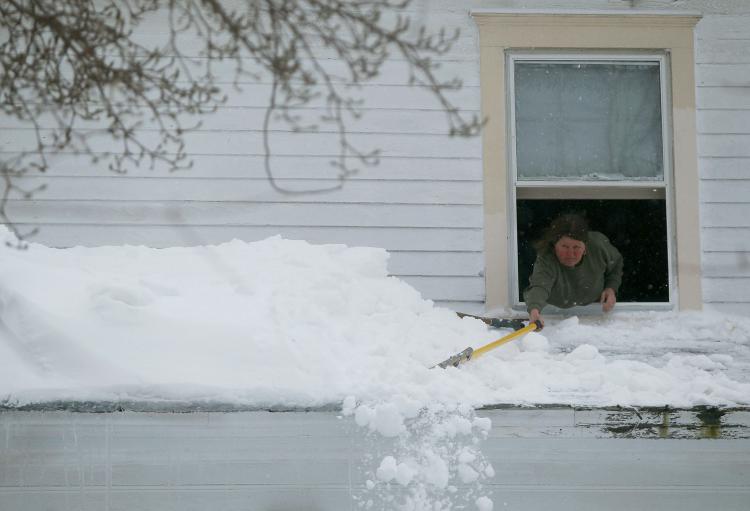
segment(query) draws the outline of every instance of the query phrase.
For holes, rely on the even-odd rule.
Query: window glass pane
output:
[[[659,63],[599,62],[562,62],[516,61],[514,69],[516,133],[516,163],[518,180],[663,180],[663,154]]]

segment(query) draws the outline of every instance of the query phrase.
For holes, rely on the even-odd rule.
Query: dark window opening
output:
[[[662,199],[557,200],[539,199],[517,199],[518,275],[519,301],[523,302],[523,290],[527,286],[536,255],[533,244],[541,235],[543,231],[556,216],[565,213],[579,213],[586,217],[592,230],[602,232],[622,254],[624,259],[623,281],[618,294],[618,302],[669,302],[669,284],[666,201]]]

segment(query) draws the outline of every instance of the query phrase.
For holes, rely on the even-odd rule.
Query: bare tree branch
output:
[[[30,125],[35,135],[35,144],[1,156],[0,165],[4,187],[0,203],[0,218],[21,240],[29,234],[18,232],[5,211],[11,197],[27,197],[37,190],[24,190],[15,183],[30,171],[44,172],[49,168],[48,153],[71,152],[90,156],[95,161],[105,159],[114,173],[134,166],[164,164],[173,170],[191,167],[183,134],[199,124],[183,125],[186,114],[199,117],[214,111],[227,99],[214,70],[217,63],[234,62],[233,84],[271,82],[263,126],[264,163],[269,182],[277,191],[289,193],[273,175],[271,121],[281,122],[294,132],[314,132],[327,125],[337,135],[338,157],[332,164],[339,171],[337,188],[360,167],[378,163],[379,150],[358,147],[352,143],[346,125],[361,116],[361,101],[353,93],[356,87],[378,76],[391,54],[404,61],[409,71],[404,81],[428,89],[446,114],[449,135],[472,136],[478,133],[483,122],[476,116],[466,120],[448,98],[449,92],[461,88],[460,80],[440,80],[434,58],[447,53],[459,34],[413,29],[405,13],[410,0],[108,0],[3,0],[0,4],[0,66],[0,112]],[[133,33],[151,18],[165,16],[169,31],[162,45],[144,46]],[[325,111],[314,124],[299,117],[302,108],[324,99]],[[346,77],[333,76],[320,55],[327,50],[345,67]],[[97,150],[94,140],[103,136],[117,144],[106,151]],[[200,48],[193,55],[185,50],[186,43]],[[143,129],[146,124],[157,129]]]

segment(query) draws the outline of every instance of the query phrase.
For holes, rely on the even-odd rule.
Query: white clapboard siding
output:
[[[22,230],[37,226],[41,231],[34,240],[48,245],[64,247],[77,245],[88,246],[111,245],[141,245],[153,247],[188,246],[222,243],[234,239],[254,241],[277,235],[290,239],[304,240],[314,243],[331,243],[384,248],[390,251],[419,251],[432,252],[455,251],[481,251],[483,246],[482,228],[449,228],[333,227],[317,226],[313,227],[299,226],[221,226],[129,225],[105,225],[92,218],[90,224],[16,224]]]
[[[732,65],[741,64],[746,64],[750,62],[750,56],[746,50],[746,45],[747,39],[710,39],[698,37],[697,42],[701,50],[696,55],[696,64],[728,64]]]
[[[347,118],[347,133],[410,134],[424,134],[447,135],[446,113],[440,110],[419,109],[417,113],[412,109],[378,109],[366,108],[361,110],[361,118]],[[250,132],[262,130],[264,107],[239,107],[235,108],[221,106],[214,112],[199,116],[182,116],[181,121],[184,129],[192,128],[200,122],[200,126],[190,130],[201,132],[229,131]],[[334,132],[334,127],[321,121],[319,117],[331,115],[326,109],[320,108],[290,109],[290,115],[302,117],[321,132]],[[35,127],[29,122],[25,122],[9,117],[0,117],[0,128],[15,129],[22,128],[29,129]],[[57,128],[58,122],[50,115],[42,115],[35,118],[36,124],[42,129]],[[94,130],[100,125],[98,121],[76,122],[78,129]],[[157,122],[148,117],[142,121],[141,130],[153,130],[158,128]],[[464,110],[459,113],[468,120],[481,113],[477,110]],[[271,132],[284,131],[291,131],[290,127],[277,122],[271,128]],[[171,122],[167,122],[168,127],[176,126]],[[302,126],[308,125],[303,121]]]
[[[750,175],[750,158],[713,158],[708,157],[704,158],[699,158],[699,167],[701,171],[701,179],[723,179],[727,180],[738,179],[747,179]]]
[[[426,276],[436,276],[445,275],[477,277],[483,275],[484,263],[481,251],[471,252],[427,252],[393,251],[389,260],[388,268],[391,273],[397,275]]]
[[[740,64],[710,64],[704,63],[697,66],[696,75],[696,82],[698,86],[742,87],[750,83],[750,63],[744,62]]]
[[[746,157],[750,158],[750,134],[739,134],[726,133],[724,134],[700,134],[698,145],[698,149],[700,157]]]
[[[705,16],[696,28],[696,61],[698,149],[701,181],[700,194],[701,200],[703,300],[708,309],[732,313],[750,313],[750,261],[750,138],[750,30],[750,16],[746,15]]]
[[[703,256],[703,262],[702,269],[704,277],[708,278],[713,277],[735,278],[736,277],[750,277],[750,251],[741,252],[736,250],[735,252],[705,252]]]
[[[479,155],[471,158],[440,158],[427,156],[411,157],[380,156],[378,165],[366,167],[354,162],[352,163],[360,170],[347,176],[347,180],[370,179],[456,181],[466,180],[480,182],[482,178],[481,161]],[[164,162],[156,162],[153,169],[148,164],[137,167],[125,165],[127,177],[168,177],[172,179],[194,178],[245,178],[250,179],[267,178],[263,155],[243,155],[190,154],[191,167],[171,172]],[[273,177],[281,179],[336,179],[341,171],[330,163],[336,160],[335,156],[289,155],[285,156],[273,155],[271,161]],[[52,177],[65,176],[71,177],[114,176],[120,175],[107,170],[108,161],[104,158],[94,163],[89,156],[68,153],[51,155],[47,159],[50,169],[44,174],[29,172],[29,177],[45,175]]]
[[[711,87],[699,87],[697,93],[696,102],[698,110],[705,109],[750,109],[750,89],[746,87],[722,87],[715,86]]]
[[[435,300],[456,300],[460,295],[461,300],[480,302],[484,300],[484,277],[448,276],[433,277],[431,276],[401,276],[400,278],[421,292],[423,297]]]
[[[472,22],[469,16],[469,9],[474,6],[468,2],[452,0],[413,0],[405,8],[394,10],[389,9],[383,10],[381,14],[383,26],[392,26],[399,16],[409,16],[413,35],[417,35],[420,26],[437,27],[445,26],[447,30],[458,28],[462,30],[463,37],[467,37],[472,34],[469,30]],[[163,38],[168,26],[168,12],[161,10],[144,19],[138,26],[137,37],[150,34],[155,34]],[[221,5],[227,5],[226,10],[242,12],[246,3],[242,0],[224,0]],[[725,0],[734,2],[743,0]]]
[[[411,85],[407,83],[408,78],[398,85],[364,84],[346,89],[339,89],[339,93],[344,97],[360,102],[358,106],[369,108],[428,109],[440,108],[440,104],[437,98],[427,89],[419,85]],[[226,84],[222,91],[226,96],[226,100],[222,104],[226,107],[240,108],[257,107],[265,107],[269,105],[272,89],[271,84],[261,83],[250,83],[242,85],[236,92],[231,84]],[[445,96],[455,105],[459,105],[463,109],[479,109],[480,89],[478,85],[466,85],[457,90],[445,90]],[[323,108],[327,107],[327,97],[328,91],[323,85],[312,87],[311,93],[316,94],[305,106],[310,107]],[[277,104],[282,104],[282,98],[279,94]]]
[[[363,101],[362,107],[375,108],[394,108],[413,109],[426,108],[433,109],[439,107],[438,100],[424,88],[416,85],[372,85],[366,84],[357,88],[353,88],[349,96],[354,99]],[[271,89],[269,85],[262,84],[258,85],[249,84],[243,86],[241,91],[229,95],[225,104],[232,107],[263,106],[268,105]],[[480,92],[479,87],[467,85],[459,90],[447,91],[445,95],[456,105],[463,105],[462,108],[477,108],[479,104]],[[320,93],[320,97],[311,100],[307,106],[326,107],[326,90],[322,87],[318,87],[313,90]]]
[[[710,302],[704,301],[704,310],[739,316],[745,318],[750,317],[750,305],[746,302],[735,303],[729,302]]]
[[[748,202],[750,195],[750,175],[748,179],[742,179],[722,180],[718,179],[706,180],[701,180],[701,191],[702,201],[705,203],[709,202],[714,203],[737,203]]]
[[[480,151],[480,140],[475,137],[471,139],[427,134],[378,134],[354,133],[348,135],[349,143],[358,148],[377,149],[391,156],[408,157],[427,155],[434,157],[475,157]],[[210,132],[201,131],[185,133],[184,138],[186,150],[192,154],[263,154],[263,134],[258,132]],[[317,156],[336,155],[340,147],[340,142],[336,133],[296,133],[281,132],[269,134],[269,142],[275,155],[292,155],[303,154]],[[35,130],[0,130],[0,150],[9,151],[35,150],[37,140]],[[89,144],[94,152],[103,153],[121,148],[120,144],[105,137],[90,139]],[[145,143],[155,146],[159,143],[158,134],[150,135],[147,131],[143,136]],[[41,130],[41,138],[51,140],[51,133],[47,130]]]
[[[272,83],[267,71],[253,59],[245,58],[240,61],[243,72],[237,75],[237,61],[232,60],[222,61],[210,61],[211,71],[217,78],[214,83],[222,85],[266,83]],[[437,56],[431,59],[435,65],[432,71],[436,79],[448,82],[458,78],[464,86],[479,86],[478,63],[475,59],[457,58],[448,58]],[[392,59],[383,63],[380,68],[380,74],[360,83],[370,85],[401,85],[409,83],[411,76],[410,71],[415,71],[413,76],[417,79],[425,78],[416,70],[411,70],[408,62],[400,55],[394,54]],[[334,51],[322,49],[320,58],[313,60],[305,56],[301,57],[301,64],[309,69],[320,68],[326,72],[333,83],[348,83],[351,79],[349,66],[338,58]],[[196,71],[202,70],[210,62],[206,59],[188,58],[186,65]]]
[[[17,180],[19,184],[31,189],[46,183],[47,188],[34,194],[35,199],[76,201],[94,200],[171,201],[201,201],[292,202],[299,203],[320,202],[337,203],[462,204],[474,205],[481,204],[482,196],[481,184],[469,181],[405,181],[367,180],[345,181],[340,189],[333,189],[341,183],[333,180],[299,179],[278,180],[277,184],[294,193],[285,193],[274,190],[267,179],[237,179],[185,178],[174,180],[167,177],[141,178],[121,177],[66,177],[52,178],[28,177]]]
[[[698,112],[697,119],[697,125],[699,134],[750,134],[750,109],[746,110],[703,110]]]
[[[704,228],[715,227],[750,227],[750,202],[739,202],[735,203],[723,202],[704,202],[701,209],[701,224]]]
[[[704,252],[718,251],[721,252],[750,252],[750,228],[740,227],[732,228],[723,227],[719,228],[702,228],[702,244]]]
[[[217,226],[244,225],[271,226],[323,226],[461,228],[474,228],[482,222],[482,205],[395,204],[375,203],[364,209],[360,203],[342,203],[308,202],[302,203],[284,202],[176,201],[165,202],[108,200],[70,201],[14,201],[8,203],[8,212],[17,222],[51,224],[87,224],[94,218],[104,225],[155,225]]]
[[[450,17],[446,16],[445,21],[442,25],[446,30],[446,35],[452,37],[458,28],[459,36],[454,40],[449,54],[452,59],[459,56],[471,59],[476,55],[478,47],[478,37],[473,31],[472,21],[468,16],[460,16],[459,21],[452,13]],[[143,30],[136,30],[134,38],[144,49],[160,49],[166,56],[174,56],[174,51],[165,45],[168,35],[162,26],[155,31],[147,33]],[[193,59],[200,59],[205,57],[205,40],[192,39],[188,34],[182,34],[180,38],[180,53],[183,57]],[[313,35],[309,38],[308,42],[316,58],[325,59],[332,59],[337,57],[337,51],[324,45],[321,39]],[[435,34],[441,27],[439,20],[428,17],[412,18],[413,24],[430,26]],[[445,56],[435,55],[431,59],[439,62],[445,60]],[[396,59],[403,56],[396,51],[392,52]],[[242,62],[251,60],[246,54]],[[307,52],[304,57],[309,58]]]
[[[704,12],[704,16],[696,27],[696,37],[699,47],[705,41],[724,40],[728,41],[735,40],[743,41],[748,39],[747,17],[750,13],[750,5],[744,0],[736,0],[717,2],[715,6],[709,5],[703,0],[694,0],[692,4],[698,4],[693,7],[700,11]],[[719,12],[713,11],[713,7],[718,7]]]
[[[745,277],[732,276],[728,277],[720,277],[705,279],[703,294],[706,301],[710,302],[747,303],[747,290],[750,285],[750,277]]]

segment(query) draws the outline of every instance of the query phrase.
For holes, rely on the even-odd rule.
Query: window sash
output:
[[[509,284],[510,302],[515,309],[522,308],[524,303],[519,300],[518,263],[518,249],[516,207],[518,198],[642,198],[666,198],[667,224],[669,302],[659,306],[673,308],[676,303],[677,290],[675,285],[674,222],[673,215],[671,141],[670,135],[671,115],[670,78],[668,74],[667,56],[663,54],[630,52],[621,54],[565,52],[510,51],[506,53],[508,132],[510,138],[508,155],[509,161],[508,181],[510,194],[508,259],[511,263]],[[580,179],[526,180],[518,178],[517,160],[515,94],[515,65],[516,61],[578,63],[638,63],[652,62],[658,64],[661,94],[661,123],[663,170],[659,180],[627,180],[623,179],[591,180]],[[625,304],[625,308],[636,310],[646,309],[655,304]]]

